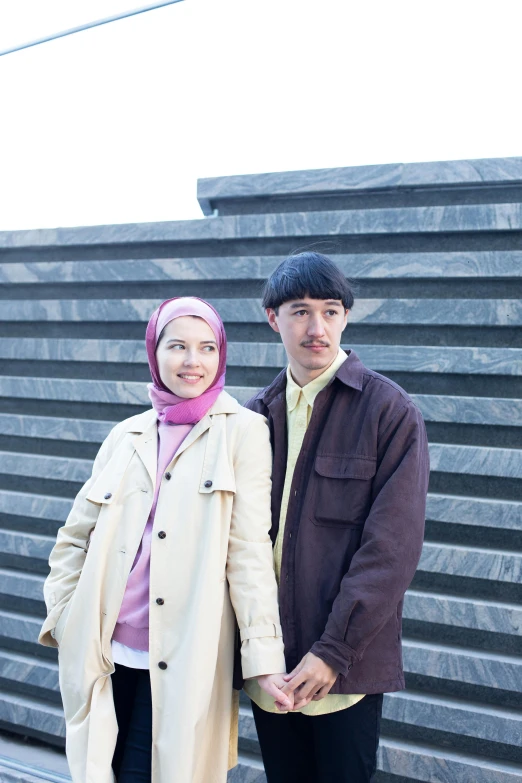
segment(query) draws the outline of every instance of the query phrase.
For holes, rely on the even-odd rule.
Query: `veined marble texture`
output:
[[[0,513],[24,517],[55,520],[61,522],[65,522],[72,505],[72,501],[67,498],[62,498],[0,489]]]
[[[40,702],[18,694],[10,693],[4,693],[0,703],[0,721],[6,724],[21,726],[40,732],[44,732],[52,736],[65,737],[65,724],[62,709],[56,705]]]
[[[438,395],[411,394],[411,398],[419,407],[426,421],[447,422],[504,426],[522,426],[522,400],[506,398],[469,397]]]
[[[503,158],[369,165],[308,170],[278,172],[205,178],[198,179],[198,199],[201,205],[214,199],[260,197],[265,196],[319,193],[333,193],[346,191],[420,186],[465,185],[483,185],[487,183],[509,184],[522,181],[522,157]]]
[[[522,554],[514,552],[508,552],[484,549],[473,547],[425,542],[423,548],[419,566],[419,571],[430,573],[464,577],[515,584],[520,584],[522,580]]]
[[[65,379],[0,376],[0,397],[16,397],[28,399],[56,400],[101,403],[116,403],[151,407],[145,383],[126,381],[94,381],[82,379]]]
[[[405,596],[403,617],[407,619],[426,623],[430,623],[474,630],[518,636],[522,636],[522,606],[474,598],[464,598],[448,595],[429,593],[410,589]]]
[[[522,450],[443,444],[430,444],[430,462],[432,471],[467,474],[483,476],[492,476],[522,479]]]
[[[32,574],[9,569],[0,569],[0,590],[2,594],[27,599],[43,603],[43,589],[44,577],[40,575]],[[4,548],[0,548],[2,552]]]
[[[21,654],[0,650],[0,678],[6,679],[32,687],[56,692],[59,690],[58,679],[58,666],[54,661],[40,660]]]
[[[423,693],[416,693],[402,692],[385,694],[383,709],[383,718],[420,727],[492,742],[500,742],[518,747],[522,729],[522,715],[513,710],[507,711],[483,705],[479,711],[475,705],[457,701],[449,698],[437,697]]]
[[[27,437],[47,439],[101,443],[107,436],[116,422],[110,422],[95,420],[85,420],[79,419],[24,415],[20,414],[0,414],[0,435],[12,435],[18,437]]]
[[[451,646],[405,639],[403,643],[403,656],[405,671],[430,677],[436,677],[490,688],[516,692],[522,690],[522,659],[518,656],[503,655],[480,650],[458,648]]]
[[[28,477],[28,490],[30,486],[30,478],[35,477],[46,479],[83,483],[90,477],[92,469],[92,461],[88,460],[34,454],[21,454],[17,452],[0,451],[0,473]]]
[[[0,232],[0,249],[15,248],[85,246],[163,242],[192,242],[287,237],[311,237],[386,234],[411,234],[434,233],[518,231],[522,228],[522,204],[518,203],[485,204],[364,209],[309,212],[253,214],[181,221],[31,230]]]
[[[0,529],[0,553],[5,556],[14,555],[38,560],[47,561],[55,541],[55,537],[44,536],[33,533],[26,533],[15,531]]]
[[[522,349],[512,348],[500,348],[356,344],[343,342],[344,350],[353,350],[369,368],[379,371],[435,372],[451,374],[502,375],[515,376],[522,375]],[[19,360],[131,363],[146,364],[147,359],[144,341],[136,340],[50,338],[4,338],[0,339],[0,358]],[[280,368],[287,364],[286,353],[281,343],[229,342],[227,357],[229,366],[271,367]]]
[[[15,612],[10,612],[0,609],[0,638],[4,638],[31,645],[35,645],[36,648],[38,636],[42,625],[42,618],[26,615]]]
[[[349,323],[393,324],[411,324],[445,326],[516,326],[522,324],[522,302],[514,299],[497,299],[481,300],[479,308],[474,300],[462,299],[374,299],[357,299],[350,315]],[[160,300],[139,299],[100,300],[3,300],[0,312],[0,321],[29,322],[141,322],[146,323],[154,309],[160,304]],[[210,299],[209,302],[216,308],[226,323],[265,323],[266,319],[259,299]]]
[[[245,758],[240,755],[238,761],[238,765],[228,772],[227,783],[266,783],[266,776],[262,764],[252,757]]]
[[[273,271],[285,256],[245,256],[215,257],[187,258],[112,259],[104,261],[95,260],[67,261],[34,261],[15,263],[0,263],[0,283],[147,282],[157,281],[242,280],[265,280]],[[328,254],[348,277],[359,279],[433,279],[437,278],[466,279],[494,277],[519,277],[522,271],[522,252],[518,250],[502,251],[469,251],[392,253],[384,252],[372,254]]]
[[[520,783],[520,769],[514,769],[510,763],[492,762],[483,757],[471,756],[456,752],[452,752],[448,749],[438,750],[430,746],[429,749],[387,738],[382,738],[378,750],[378,769],[385,772],[424,783]]]
[[[522,502],[473,498],[462,496],[429,493],[427,501],[427,519],[432,521],[462,524],[466,525],[518,530],[522,530]]]

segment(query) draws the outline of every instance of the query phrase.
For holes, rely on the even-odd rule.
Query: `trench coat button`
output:
[[[161,660],[158,664],[158,667],[162,670],[166,670],[168,665],[167,664],[166,662],[162,661]]]
[[[158,537],[161,539],[165,539],[166,537],[166,532],[164,531],[159,531],[158,533]]]
[[[204,487],[208,488],[212,487],[213,483],[211,480],[206,480],[204,484]]]
[[[171,478],[171,474],[170,472],[166,472],[165,474],[165,478],[166,480],[170,480]]]
[[[164,605],[164,599],[162,598],[157,598],[156,601],[157,604],[161,606],[162,605]]]
[[[109,499],[112,497],[112,493],[109,492],[104,495],[104,499],[108,500]]]

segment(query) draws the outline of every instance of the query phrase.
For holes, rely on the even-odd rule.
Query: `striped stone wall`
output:
[[[199,198],[207,218],[197,221],[0,233],[0,727],[60,745],[64,737],[55,652],[35,644],[43,615],[42,584],[56,531],[66,518],[73,496],[89,475],[92,459],[113,423],[146,408],[148,371],[143,341],[145,322],[158,301],[183,293],[209,298],[224,317],[230,342],[228,390],[241,400],[270,381],[285,362],[284,350],[266,324],[258,299],[262,282],[288,252],[313,247],[332,256],[357,284],[358,298],[343,340],[368,365],[400,383],[415,398],[427,421],[433,470],[429,494],[426,539],[421,563],[404,605],[406,692],[386,696],[377,783],[515,783],[522,780],[522,394],[522,158],[282,173],[199,181]],[[241,763],[230,779],[253,782],[264,780],[250,709],[246,700],[241,707]]]

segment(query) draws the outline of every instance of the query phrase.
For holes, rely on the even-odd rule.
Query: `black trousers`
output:
[[[352,707],[330,714],[318,716],[309,716],[299,713],[276,714],[263,711],[256,704],[252,705],[268,783],[370,783],[375,772],[377,749],[379,740],[383,695],[367,695]]]
[[[113,767],[118,783],[151,783],[152,743],[152,703],[149,671],[130,668],[116,664],[112,679],[113,695],[118,725],[118,736],[113,761]]]

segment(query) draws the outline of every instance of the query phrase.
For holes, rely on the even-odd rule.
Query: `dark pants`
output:
[[[118,734],[116,747],[113,759],[113,767],[118,783],[151,783],[152,741],[152,707],[149,671],[130,668],[116,664],[112,679],[113,695],[118,725]]]
[[[379,738],[383,696],[378,694],[366,696],[354,706],[334,713],[318,716],[309,716],[299,713],[277,714],[265,712],[253,704],[253,712],[259,739],[268,783],[370,783],[376,767],[376,757]]]

